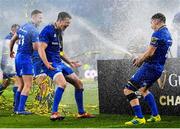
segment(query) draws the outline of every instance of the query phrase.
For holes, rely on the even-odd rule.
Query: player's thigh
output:
[[[78,76],[74,73],[73,73],[69,75],[68,75],[65,77],[67,81],[67,82],[71,83],[74,87],[78,89],[82,89],[83,87],[82,81],[80,80]]]
[[[61,61],[60,63],[53,63],[52,66],[56,69],[54,70],[46,69],[48,68],[44,66],[43,69],[46,74],[53,80],[56,85],[60,86],[65,88],[66,86],[66,81],[64,76],[62,72],[62,68],[63,68]]]
[[[61,62],[61,66],[62,72],[65,77],[74,73],[75,72],[71,69],[73,68],[68,67],[66,64],[62,63]]]
[[[31,75],[23,75],[22,77],[24,84],[24,86],[31,87],[32,86],[33,76]]]
[[[16,76],[16,81],[18,85],[17,84],[19,92],[21,89],[22,91],[22,89],[24,85],[24,83],[22,77]]]
[[[78,80],[79,80],[78,76],[74,73],[71,74],[66,76],[65,75],[65,79],[70,83],[73,84]]]
[[[66,81],[70,83],[77,88],[83,88],[83,86],[81,80],[79,78],[70,67],[69,67],[65,64],[63,63],[61,64],[62,68],[62,72],[65,77]]]
[[[136,91],[142,87],[143,87],[143,82],[145,78],[144,74],[145,76],[146,74],[148,69],[142,65],[135,73],[130,79],[129,81],[130,85],[130,88],[127,89],[131,90]]]
[[[66,87],[66,81],[64,75],[63,76],[62,72],[58,72],[58,74],[57,72],[53,78],[53,80],[55,84],[64,88]]]
[[[144,79],[144,75],[145,75],[148,69],[146,67],[142,66],[138,69],[137,70],[133,76],[132,76],[130,80],[135,81],[133,82],[139,83]]]
[[[145,96],[149,93],[149,89],[152,85],[153,87],[153,85],[158,79],[161,75],[161,72],[154,70],[151,71],[150,69],[149,74],[148,72],[145,76],[144,74],[145,77],[143,78],[145,78],[142,83],[142,86],[139,90],[142,95]]]

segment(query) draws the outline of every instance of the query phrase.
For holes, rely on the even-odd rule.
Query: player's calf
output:
[[[146,123],[144,117],[142,113],[141,106],[139,104],[139,99],[138,99],[136,94],[135,93],[136,89],[130,84],[126,84],[128,85],[124,88],[124,94],[125,94],[127,98],[130,103],[131,106],[133,110],[135,115],[134,119],[132,119],[132,120],[125,123],[127,125],[133,125],[140,124],[144,124]]]

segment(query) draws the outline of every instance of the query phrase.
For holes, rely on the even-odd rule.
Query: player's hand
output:
[[[140,67],[141,66],[143,62],[141,61],[139,57],[135,57],[133,60],[133,66],[138,67]]]
[[[13,51],[10,52],[10,57],[12,58],[16,57],[13,55],[16,53]]]
[[[55,69],[52,65],[52,63],[49,63],[45,66],[50,70],[55,70]]]
[[[70,65],[72,68],[76,68],[82,66],[82,64],[78,61],[72,61],[71,60]]]
[[[132,63],[133,61],[133,66],[134,66],[137,58],[136,56],[134,59],[133,57]]]

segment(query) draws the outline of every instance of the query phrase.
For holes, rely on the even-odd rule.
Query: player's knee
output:
[[[28,92],[31,88],[31,84],[25,84],[23,89],[26,89]]]
[[[148,88],[147,90],[146,87],[143,87],[139,89],[139,91],[142,96],[146,96],[149,92]]]
[[[22,91],[23,94],[29,95],[29,94],[31,87],[27,87],[25,85]]]
[[[60,81],[62,82],[57,82],[56,84],[61,87],[65,89],[67,84],[67,82],[65,81]]]
[[[130,90],[126,88],[123,89],[124,95],[126,95],[130,94]]]
[[[18,91],[22,91],[23,87],[23,84],[18,84]]]
[[[18,91],[22,91],[23,87],[22,85],[22,87],[18,87]]]
[[[58,75],[53,79],[55,84],[58,86],[63,87],[61,88],[66,88],[67,83],[63,75],[61,74],[59,75]]]
[[[136,96],[135,92],[131,92],[130,94],[126,95],[127,99],[129,102],[135,99],[137,99],[137,94]]]
[[[32,84],[33,83],[24,83],[24,87],[29,88],[31,88]]]
[[[72,79],[71,84],[77,89],[83,89],[83,85],[82,81],[78,78],[70,78]]]
[[[124,90],[124,94],[127,95],[133,92],[137,91],[137,90],[129,81],[125,86]]]
[[[83,84],[81,80],[79,79],[77,79],[76,82],[77,88],[82,89],[83,89]]]

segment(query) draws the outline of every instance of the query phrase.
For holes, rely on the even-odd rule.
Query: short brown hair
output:
[[[31,17],[34,15],[41,13],[43,13],[39,10],[33,10],[31,13]]]
[[[164,23],[166,23],[166,18],[164,14],[160,13],[157,13],[153,15],[151,19],[158,19]]]
[[[19,28],[20,26],[17,24],[13,24],[11,27],[11,29],[15,28]]]
[[[57,21],[60,20],[64,20],[66,18],[72,19],[71,18],[70,14],[66,13],[68,12],[60,12],[58,15]]]

